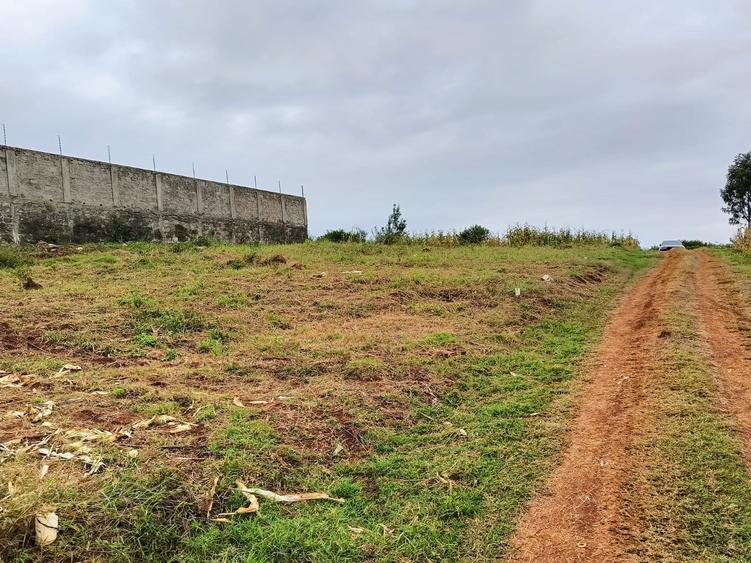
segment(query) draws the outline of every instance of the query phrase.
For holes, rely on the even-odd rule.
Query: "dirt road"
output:
[[[662,337],[668,334],[664,322],[664,312],[688,306],[694,311],[720,391],[719,404],[735,416],[743,442],[746,463],[751,462],[751,375],[748,333],[751,323],[738,296],[730,290],[731,279],[724,263],[703,251],[669,253],[636,284],[612,314],[588,374],[578,413],[570,431],[568,446],[561,463],[551,476],[543,490],[530,503],[513,539],[511,561],[621,561],[628,558],[625,547],[639,523],[634,522],[624,501],[627,478],[635,457],[628,452],[643,431],[652,397],[658,393],[656,355]],[[684,294],[688,283],[692,288],[693,302],[675,303],[676,296]]]

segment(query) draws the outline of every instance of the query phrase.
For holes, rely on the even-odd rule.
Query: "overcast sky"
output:
[[[153,152],[160,170],[190,175],[193,161],[200,177],[223,180],[227,168],[233,183],[274,187],[279,179],[285,192],[298,193],[304,183],[312,236],[337,227],[371,228],[384,223],[392,203],[400,203],[410,230],[458,229],[477,222],[498,231],[518,222],[633,232],[649,245],[666,237],[726,241],[731,232],[718,193],[733,155],[751,150],[751,3],[747,0],[645,0],[622,2],[595,0],[342,0],[88,1],[0,0],[0,121],[7,124],[8,144],[56,152],[59,133],[65,153],[105,161],[110,143],[114,162],[150,168]]]

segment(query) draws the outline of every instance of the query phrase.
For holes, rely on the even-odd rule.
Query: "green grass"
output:
[[[715,247],[706,250],[721,258],[729,264],[733,272],[736,274],[735,279],[736,284],[743,290],[745,295],[751,295],[751,252],[737,250],[731,247]]]
[[[238,309],[241,308],[248,303],[248,296],[241,294],[230,294],[221,296],[216,300],[217,304],[223,307],[234,309]]]
[[[22,266],[28,263],[28,259],[21,255],[17,248],[6,244],[0,243],[0,269],[14,269]]]
[[[114,457],[104,473],[85,479],[73,470],[51,476],[44,492],[34,503],[55,502],[61,515],[61,540],[47,549],[50,560],[95,557],[118,561],[427,561],[482,560],[502,555],[521,509],[537,481],[551,471],[569,415],[567,397],[583,356],[596,339],[612,303],[634,276],[654,261],[654,254],[602,245],[571,248],[464,246],[452,248],[324,242],[272,247],[128,244],[87,246],[83,254],[40,260],[34,270],[44,287],[26,300],[4,274],[0,305],[13,312],[8,321],[21,328],[32,319],[61,350],[60,359],[77,361],[76,334],[92,335],[98,345],[119,349],[136,339],[142,355],[100,365],[84,360],[80,387],[110,389],[110,396],[96,396],[91,412],[105,412],[98,423],[73,418],[82,406],[66,406],[71,388],[57,380],[44,393],[61,405],[50,420],[63,427],[95,424],[110,429],[109,417],[171,415],[198,425],[192,432],[172,435],[158,428],[139,432],[132,438],[141,450],[138,458]],[[220,476],[213,513],[231,512],[246,502],[234,489],[234,479],[279,492],[326,491],[347,501],[343,504],[316,502],[283,506],[262,499],[260,515],[234,516],[230,524],[207,521],[202,507],[214,476]],[[15,529],[2,557],[33,558],[35,553],[15,526],[24,519],[14,507],[0,515],[0,532]],[[33,474],[22,460],[0,466],[2,482]],[[306,267],[250,267],[278,253]],[[599,283],[579,283],[571,274],[604,273]],[[250,400],[273,398],[272,404],[251,407]],[[245,409],[232,405],[234,395],[249,405]],[[557,281],[547,285],[539,279],[547,272]],[[513,288],[523,287],[522,299],[514,298]],[[31,360],[11,357],[7,364]],[[117,260],[96,259],[100,252]]]
[[[456,343],[456,337],[449,333],[442,332],[440,333],[435,333],[427,335],[424,340],[426,344],[433,346],[442,346],[447,344]]]

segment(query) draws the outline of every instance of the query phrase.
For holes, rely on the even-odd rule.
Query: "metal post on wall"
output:
[[[4,123],[2,124],[3,134],[3,142],[4,146],[8,146],[7,145],[6,124]]]
[[[196,179],[196,176],[195,163],[192,163],[192,168],[193,178]]]
[[[58,146],[60,158],[60,165],[61,181],[63,194],[63,202],[71,202],[70,171],[70,166],[68,161],[63,156],[61,136],[57,134],[58,142]]]
[[[286,219],[285,204],[284,199],[282,194],[281,183],[280,179],[278,182],[278,186],[280,198],[280,202],[282,222],[283,236],[283,240],[286,245],[287,242]]]
[[[229,185],[230,182],[229,181],[228,171],[226,168],[225,171],[226,183]]]
[[[254,176],[254,186],[257,190],[258,185],[257,187],[257,179],[255,175]]]
[[[107,148],[108,159],[110,167],[110,176],[113,206],[117,208],[120,204],[119,189],[117,173],[116,169],[112,166],[111,151],[111,147],[108,143]]]
[[[156,173],[156,171],[155,154],[152,154],[152,157],[153,169]]]
[[[305,197],[304,189],[304,185],[301,184],[301,196],[304,197]]]

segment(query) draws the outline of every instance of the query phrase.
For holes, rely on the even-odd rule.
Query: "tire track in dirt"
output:
[[[686,252],[670,252],[633,287],[611,315],[589,371],[588,383],[584,387],[578,414],[571,427],[567,449],[560,464],[548,480],[546,490],[531,501],[512,539],[511,561],[620,561],[626,558],[622,548],[632,524],[623,504],[623,489],[633,462],[628,449],[641,432],[655,376],[654,352],[658,347],[661,333],[660,316],[668,306],[671,286],[679,282],[680,265],[687,257]]]
[[[703,336],[708,344],[720,395],[720,406],[734,417],[741,442],[743,457],[747,467],[751,468],[751,318],[746,304],[735,286],[728,265],[704,251],[697,251],[699,265],[697,269],[696,288]]]

